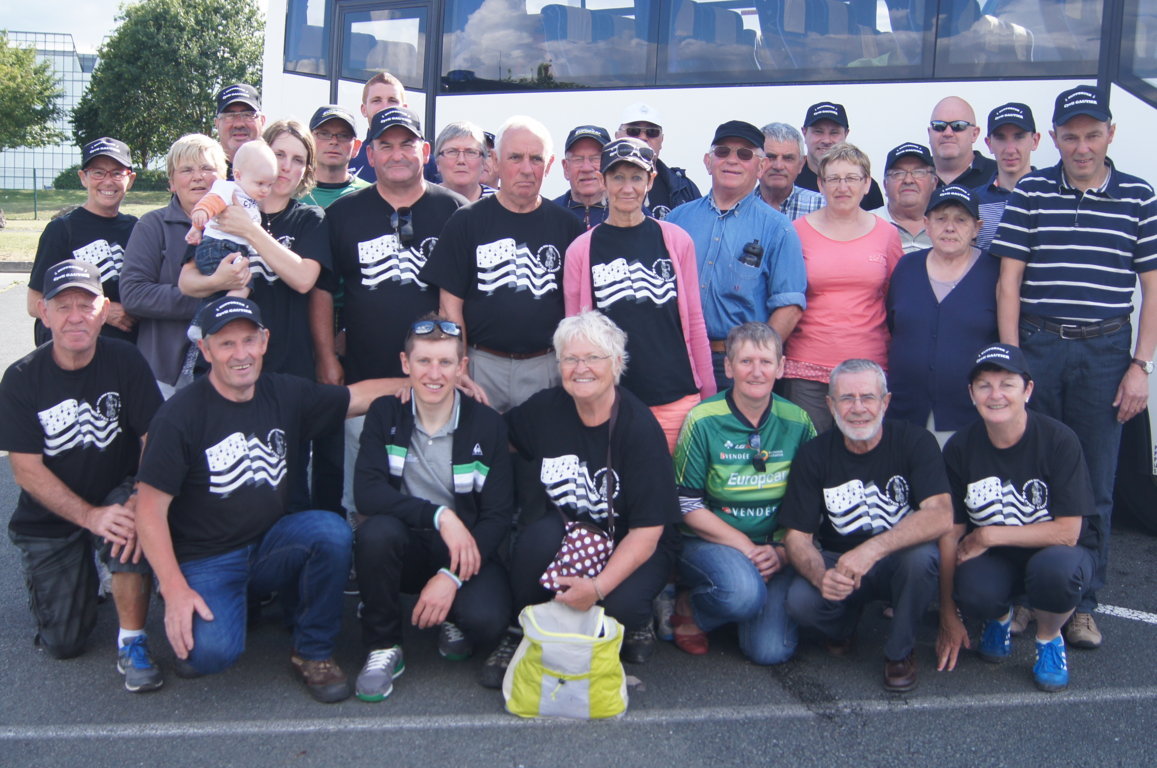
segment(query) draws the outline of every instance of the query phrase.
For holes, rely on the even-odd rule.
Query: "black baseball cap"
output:
[[[392,107],[378,112],[371,118],[369,128],[366,135],[366,143],[371,142],[391,127],[400,126],[405,128],[418,138],[423,138],[420,120],[414,112],[404,107]]]
[[[253,86],[246,84],[235,84],[226,86],[219,91],[216,98],[217,102],[217,113],[221,114],[231,104],[240,102],[257,111],[261,111],[260,98],[257,91]]]
[[[66,289],[79,288],[87,291],[96,296],[104,296],[99,270],[91,263],[76,259],[70,259],[58,263],[49,268],[44,279],[44,289],[43,298],[48,301]]]
[[[1011,373],[1028,376],[1031,381],[1032,377],[1023,353],[1019,347],[1003,344],[993,344],[984,348],[978,353],[969,375],[970,382],[975,379],[981,367],[985,365],[994,365]]]
[[[830,120],[840,125],[846,129],[850,128],[846,111],[843,105],[831,102],[820,102],[809,107],[805,115],[803,127],[806,128],[821,120]]]
[[[753,147],[762,150],[764,145],[764,135],[760,129],[749,123],[737,120],[732,120],[719,125],[714,134],[712,145],[718,144],[722,139],[731,138],[736,138],[751,143]]]
[[[128,145],[116,139],[107,137],[102,137],[84,145],[82,149],[82,169],[86,168],[91,161],[100,156],[108,157],[126,168],[132,169],[132,164],[130,152]]]
[[[885,174],[893,167],[898,160],[907,157],[916,157],[930,167],[934,167],[934,161],[929,149],[925,146],[921,144],[913,142],[907,142],[890,150],[887,155],[884,166],[884,170]]]
[[[575,128],[570,131],[566,139],[564,147],[564,151],[569,151],[573,144],[582,139],[591,139],[599,143],[601,148],[607,146],[611,141],[609,133],[606,129],[599,126],[589,125],[583,125]]]
[[[1097,120],[1108,122],[1113,118],[1106,95],[1097,86],[1081,85],[1064,91],[1056,98],[1052,120],[1053,126],[1059,126],[1064,124],[1074,117],[1081,115],[1088,115]]]
[[[614,165],[623,162],[631,163],[649,173],[654,172],[655,168],[654,164],[655,154],[652,148],[645,142],[639,139],[626,137],[610,142],[602,149],[600,164],[600,172],[604,173]]]
[[[211,335],[219,331],[232,322],[238,320],[247,320],[253,323],[259,328],[264,328],[259,307],[251,300],[246,298],[225,296],[208,303],[201,312],[202,332],[202,338]]]
[[[1000,125],[1012,124],[1026,131],[1036,133],[1035,119],[1030,107],[1023,103],[1011,102],[994,108],[989,114],[987,124],[987,131],[990,136]]]
[[[954,204],[963,207],[975,218],[979,220],[979,200],[975,192],[961,185],[955,184],[942,186],[933,191],[924,215],[930,214],[934,209],[945,205]]]
[[[333,119],[341,120],[347,124],[356,136],[356,124],[355,119],[351,112],[338,105],[325,105],[316,110],[310,120],[309,124],[309,128],[311,132],[326,122]]]

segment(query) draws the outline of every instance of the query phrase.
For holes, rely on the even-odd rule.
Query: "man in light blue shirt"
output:
[[[687,230],[695,244],[700,289],[707,333],[711,343],[716,380],[720,390],[730,385],[723,371],[724,341],[730,328],[746,322],[768,322],[785,340],[792,332],[805,306],[806,277],[800,241],[789,219],[763,202],[754,190],[767,162],[763,150],[764,137],[760,129],[744,121],[729,121],[717,127],[710,151],[705,156],[705,164],[713,183],[710,193],[705,197],[686,203],[671,211],[667,220]]]

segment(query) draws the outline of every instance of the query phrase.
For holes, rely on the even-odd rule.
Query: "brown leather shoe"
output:
[[[335,703],[348,698],[352,692],[349,682],[345,674],[332,658],[321,660],[306,660],[295,654],[291,658],[291,664],[295,672],[305,685],[310,694],[315,700],[325,703]]]
[[[886,660],[884,672],[884,689],[890,692],[907,692],[913,690],[917,684],[917,667],[913,652],[900,661]]]

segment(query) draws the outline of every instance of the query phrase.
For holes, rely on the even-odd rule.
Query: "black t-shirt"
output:
[[[674,207],[671,202],[671,190],[667,178],[667,174],[662,171],[656,174],[651,190],[647,193],[646,204],[654,213],[656,218],[663,219],[670,211]]]
[[[399,356],[411,323],[422,315],[438,310],[439,292],[418,277],[450,216],[467,203],[465,198],[449,190],[430,184],[423,195],[410,209],[409,228],[400,216],[397,224],[408,244],[404,244],[391,222],[396,210],[383,199],[376,187],[369,187],[336,200],[327,210],[334,271],[344,287],[343,319],[346,330],[345,376],[348,384],[366,379],[403,376]],[[328,275],[322,287],[333,292],[337,287],[333,275]]]
[[[618,227],[605,223],[592,230],[590,249],[591,282],[594,305],[627,333],[627,350],[630,362],[620,383],[649,406],[667,404],[697,392],[681,324],[675,272],[658,223],[650,217],[636,227]]]
[[[869,190],[861,202],[860,207],[864,210],[870,211],[880,208],[885,203],[882,191],[878,183],[872,178]],[[805,161],[803,168],[795,180],[794,185],[806,189],[819,192],[817,176]]]
[[[1088,516],[1096,513],[1090,478],[1079,441],[1071,429],[1055,419],[1030,410],[1025,433],[1017,444],[1005,449],[995,448],[989,439],[983,422],[974,423],[952,436],[945,447],[944,454],[952,495],[956,524],[967,524],[969,529],[984,525],[1027,525],[1068,516]],[[1083,521],[1079,545],[1095,549],[1097,544],[1095,532]]]
[[[123,266],[124,249],[137,221],[137,217],[119,213],[113,217],[100,216],[81,207],[48,223],[43,231],[29,278],[29,288],[43,294],[44,278],[48,269],[61,261],[75,258],[92,264],[99,270],[105,295],[113,302],[120,302],[119,281]],[[127,332],[106,323],[102,329],[102,335],[136,342],[136,331]],[[37,319],[37,339],[40,343],[52,337]]]
[[[594,523],[607,530],[606,470],[609,423],[587,428],[579,418],[573,399],[560,386],[538,392],[506,415],[511,445],[526,459],[533,462],[550,502],[570,519]],[[663,432],[647,407],[633,395],[621,388],[611,456],[616,491],[613,498],[616,542],[621,540],[631,528],[664,525],[664,543],[670,545],[678,539],[673,524],[680,521],[673,466]]]
[[[546,199],[530,213],[513,213],[501,205],[496,195],[480,199],[452,215],[419,278],[464,300],[464,317],[470,343],[510,353],[534,353],[550,348],[555,328],[564,316],[561,276],[564,250],[585,229],[577,218]]]
[[[64,370],[53,361],[51,344],[44,345],[9,367],[0,384],[0,449],[18,453],[41,454],[45,464],[67,487],[90,504],[100,505],[108,493],[136,471],[140,452],[140,438],[148,432],[150,423],[162,400],[147,362],[134,346],[124,341],[99,337],[93,361],[80,370]],[[9,525],[12,531],[30,536],[65,537],[77,530],[77,526],[46,509],[22,490]]]
[[[317,384],[293,375],[265,373],[259,378],[253,399],[242,403],[227,400],[216,391],[207,375],[172,396],[156,414],[137,479],[174,497],[167,516],[177,559],[188,560],[226,553],[256,541],[285,513],[287,501],[287,468],[305,465],[295,454],[305,441],[336,427],[344,419],[350,401],[348,388]]]
[[[868,539],[891,528],[930,497],[950,492],[942,456],[935,440],[927,430],[906,422],[884,421],[881,442],[866,454],[854,454],[846,448],[842,433],[837,429],[831,429],[802,446],[792,464],[787,491],[780,508],[780,524],[784,527],[816,535],[825,550],[841,553],[851,550]]]

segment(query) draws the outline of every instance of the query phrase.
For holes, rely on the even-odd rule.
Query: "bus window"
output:
[[[342,39],[343,43],[340,74],[342,78],[363,82],[377,72],[388,71],[400,79],[407,88],[424,89],[427,8],[423,7],[397,7],[388,9],[352,10],[343,13]]]
[[[1139,96],[1157,107],[1157,0],[1126,0],[1122,41],[1121,76],[1126,85]]]
[[[288,0],[286,12],[285,43],[285,70],[302,74],[321,75],[329,75],[329,36],[330,32],[328,24],[330,0]]]

